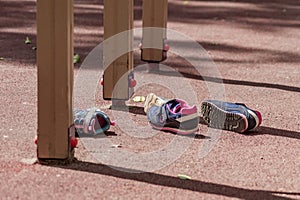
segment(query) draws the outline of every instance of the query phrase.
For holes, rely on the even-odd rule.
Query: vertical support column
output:
[[[131,30],[133,27],[133,0],[104,0],[104,40],[105,38],[104,47],[104,65],[105,69],[103,77],[103,98],[106,100],[128,100],[131,96],[133,92],[133,88],[130,86],[130,82],[133,77],[133,72],[130,71],[133,69],[133,50],[132,46],[133,40],[133,31]],[[125,34],[124,31],[128,31]]]
[[[143,26],[144,30],[143,31],[142,45],[141,60],[149,62],[160,62],[166,59],[166,55],[164,55],[164,43],[166,39],[167,18],[168,12],[168,0],[143,0]],[[146,29],[150,27],[155,27],[159,29]],[[150,47],[156,47],[154,48],[148,48]]]
[[[37,56],[38,78],[38,138],[37,155],[39,159],[70,159],[71,153],[69,143],[69,129],[73,123],[72,102],[73,76],[73,0],[37,0]]]

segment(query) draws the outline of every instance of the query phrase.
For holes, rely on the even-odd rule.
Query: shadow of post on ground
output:
[[[185,180],[175,177],[155,173],[135,171],[131,169],[118,168],[110,166],[88,162],[81,161],[77,161],[73,163],[65,166],[57,165],[55,167],[98,174],[111,176],[118,178],[131,180],[145,183],[162,186],[175,188],[198,192],[218,195],[235,198],[250,200],[264,199],[265,200],[286,200],[291,198],[279,196],[277,195],[300,195],[300,193],[294,192],[283,192],[260,190],[255,190],[240,188],[232,186],[214,183],[199,181],[201,180]],[[134,173],[129,173],[128,171],[132,171]]]

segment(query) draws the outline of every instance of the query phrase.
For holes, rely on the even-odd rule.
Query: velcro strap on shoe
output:
[[[167,112],[166,105],[165,105],[161,107],[160,113],[161,119],[161,123],[165,123],[168,118]]]
[[[97,109],[95,108],[91,108],[90,110],[89,108],[87,115],[86,114],[83,126],[84,133],[89,133],[89,126],[92,118],[94,114]]]

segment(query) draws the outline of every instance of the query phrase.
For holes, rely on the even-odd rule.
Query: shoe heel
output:
[[[180,126],[179,130],[184,131],[191,133],[196,132],[198,129],[199,122],[199,118],[200,117],[196,116],[194,118],[184,121],[180,122]]]

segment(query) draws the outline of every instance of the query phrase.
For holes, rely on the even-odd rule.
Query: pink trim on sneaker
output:
[[[197,108],[194,104],[194,106],[186,108],[187,107],[183,108],[182,107],[181,113],[185,115],[189,115],[192,114],[197,113]]]
[[[116,122],[115,121],[111,121],[110,124],[112,126],[116,126]]]
[[[176,106],[172,111],[170,107],[168,104],[166,105],[168,110],[173,114],[175,114],[179,113],[187,115],[197,113],[197,108],[194,104],[192,107],[188,105],[185,101],[180,99],[176,99],[180,104]]]
[[[261,125],[262,121],[262,117],[260,112],[259,111],[255,111],[255,113],[257,116],[259,120],[259,122],[257,126]]]
[[[180,112],[180,111],[182,107],[180,104],[178,104],[173,108],[173,112],[176,113]]]
[[[187,102],[181,99],[174,99],[177,101],[182,104],[180,105],[183,107],[190,107],[187,103]]]
[[[241,133],[245,132],[248,128],[248,121],[245,115],[237,113],[239,115],[243,118],[243,120],[245,123],[246,124],[245,129],[241,130],[240,133]]]

